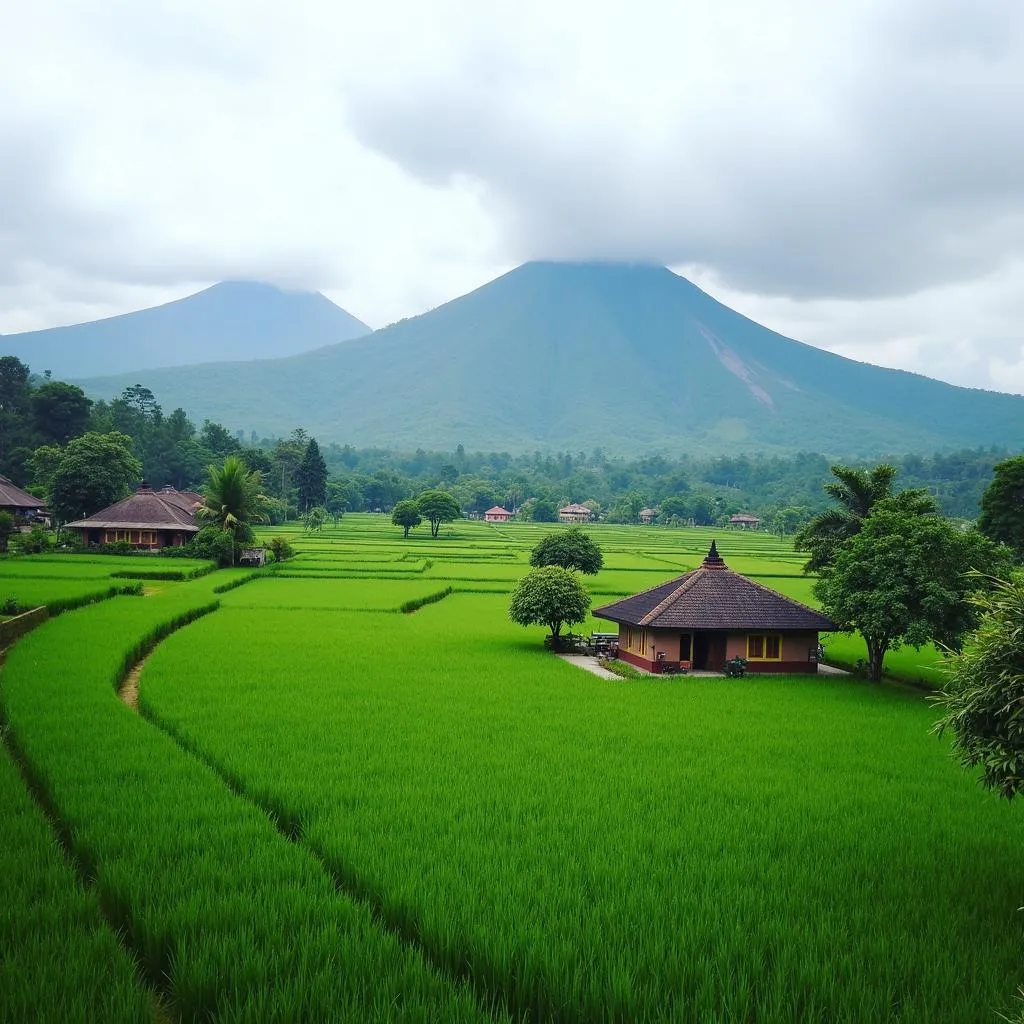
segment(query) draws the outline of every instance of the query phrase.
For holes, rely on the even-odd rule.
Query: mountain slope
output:
[[[288,356],[369,333],[370,328],[317,292],[288,292],[264,283],[225,281],[193,295],[163,305],[93,322],[0,337],[0,354],[15,354],[37,372],[50,369],[57,378],[73,378],[224,360],[247,360]]]
[[[667,269],[643,265],[530,263],[442,307],[358,339],[288,359],[163,370],[85,382],[90,393],[107,397],[138,381],[152,388],[163,405],[222,420],[230,428],[280,434],[302,424],[323,439],[401,447],[466,447],[494,450],[605,448],[613,452],[810,448],[843,455],[975,445],[1024,445],[1024,398],[959,388],[914,374],[865,365],[785,338],[739,315]]]

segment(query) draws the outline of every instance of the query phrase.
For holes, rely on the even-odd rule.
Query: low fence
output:
[[[49,614],[48,610],[44,605],[6,620],[0,623],[0,651],[4,651],[24,635],[47,619]]]

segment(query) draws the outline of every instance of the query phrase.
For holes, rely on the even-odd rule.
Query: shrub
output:
[[[230,532],[216,526],[208,526],[201,529],[186,546],[192,556],[212,560],[221,568],[232,565],[233,559],[233,539]]]
[[[29,533],[19,535],[18,547],[22,554],[39,554],[49,551],[53,545],[53,539],[51,533],[42,526],[35,525]]]
[[[275,536],[268,541],[267,546],[275,561],[280,562],[292,558],[295,554],[295,550],[285,537],[281,536]]]

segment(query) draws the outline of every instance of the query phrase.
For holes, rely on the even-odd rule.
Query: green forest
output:
[[[335,515],[350,511],[390,511],[397,502],[428,488],[441,487],[454,495],[465,513],[478,514],[495,504],[518,511],[523,520],[546,521],[556,519],[558,506],[569,501],[589,503],[598,518],[611,522],[638,522],[641,508],[658,508],[661,521],[713,525],[738,512],[754,513],[776,532],[791,533],[828,502],[821,485],[828,479],[830,460],[820,453],[802,452],[789,456],[752,451],[744,455],[612,456],[599,447],[589,451],[512,453],[465,449],[404,452],[331,443],[319,446],[328,472],[325,506]],[[313,440],[300,424],[286,437],[259,437],[207,420],[198,426],[179,408],[166,413],[151,390],[135,384],[111,401],[92,401],[75,385],[35,375],[16,357],[0,358],[0,473],[42,497],[49,498],[55,470],[68,443],[87,434],[124,435],[139,466],[140,476],[155,487],[193,488],[202,484],[210,464],[235,453],[261,474],[274,521],[286,521],[306,510],[300,468]],[[900,487],[927,489],[946,516],[975,519],[981,494],[992,479],[993,466],[1012,452],[1000,448],[975,449],[931,453],[890,453],[887,460],[897,468]]]

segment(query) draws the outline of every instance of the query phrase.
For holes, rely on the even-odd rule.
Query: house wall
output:
[[[646,629],[619,624],[619,657],[633,665],[653,672],[680,667],[679,656],[681,631]],[[797,632],[782,632],[782,659],[777,661],[748,660],[747,669],[748,673],[816,673],[817,662],[809,660],[808,653],[816,650],[819,636],[816,632],[801,631]],[[747,632],[729,633],[726,638],[726,661],[735,657],[747,658]],[[664,654],[659,662],[658,653]]]

